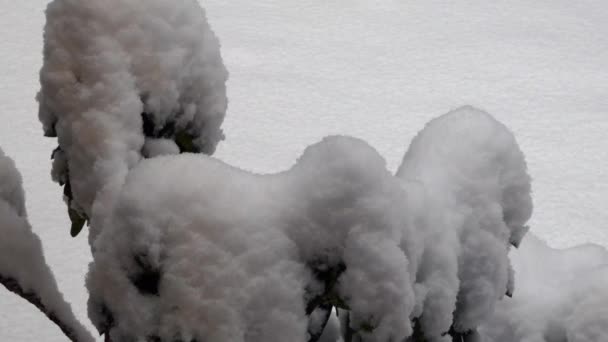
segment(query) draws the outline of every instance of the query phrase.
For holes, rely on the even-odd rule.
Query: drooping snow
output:
[[[511,258],[516,271],[517,289],[513,297],[503,300],[497,305],[496,312],[485,321],[480,330],[487,340],[493,342],[564,342],[596,342],[608,340],[608,293],[606,289],[608,285],[608,251],[601,246],[589,244],[562,250],[550,248],[545,242],[531,234],[524,241],[519,249],[511,252]]]
[[[475,329],[487,315],[492,313],[497,302],[508,292],[512,292],[513,282],[511,268],[507,254],[510,242],[521,240],[523,228],[532,213],[530,178],[527,174],[525,160],[511,132],[487,113],[471,107],[462,107],[431,121],[413,140],[396,175],[404,180],[405,190],[417,194],[414,199],[420,203],[414,212],[420,225],[424,226],[428,236],[418,279],[418,298],[422,307],[420,322],[424,334],[429,338],[438,338],[452,326],[455,331],[464,333]]]
[[[425,336],[431,340],[447,340],[446,332],[472,333],[493,310],[500,299],[513,292],[514,278],[507,254],[511,243],[520,242],[532,209],[529,178],[523,156],[511,132],[485,112],[465,106],[431,122],[412,143],[396,178],[387,171],[383,158],[367,144],[354,138],[331,137],[309,147],[290,170],[272,175],[255,175],[229,166],[213,158],[196,155],[164,156],[143,161],[129,174],[116,208],[96,243],[88,281],[90,293],[89,314],[98,329],[119,341],[145,337],[210,339],[216,341],[305,341],[309,304],[333,296],[332,304],[349,308],[349,325],[365,341],[402,340],[412,334],[412,321],[418,321]],[[317,313],[310,311],[312,327],[319,325]]]
[[[401,340],[411,334],[410,317],[415,305],[412,270],[420,252],[405,210],[406,197],[399,180],[389,173],[383,160],[374,149],[360,140],[344,137],[331,137],[309,147],[291,170],[272,175],[255,175],[229,166],[213,158],[190,154],[154,158],[142,162],[129,174],[114,213],[95,244],[94,258],[87,281],[90,293],[89,312],[91,319],[101,332],[108,332],[114,341],[122,341],[155,336],[166,342],[175,338],[219,341],[305,341],[307,332],[306,306],[321,298],[337,297],[351,309],[353,328],[360,330],[364,341]],[[334,273],[334,282],[323,282]]]
[[[336,314],[335,309],[331,314],[326,326],[320,338],[319,337],[319,342],[342,342],[340,334],[340,323],[339,319]]]
[[[21,176],[11,159],[0,150],[0,283],[9,290],[23,297],[35,305],[61,328],[73,341],[86,342],[95,340],[75,317],[70,306],[64,299],[58,288],[52,272],[45,260],[39,238],[33,233],[27,218],[24,195]]]
[[[196,1],[189,0],[167,1],[116,0],[99,2],[71,0],[55,0],[50,3],[46,11],[47,20],[44,33],[44,63],[40,73],[39,116],[47,136],[57,136],[60,150],[54,168],[54,179],[65,179],[66,186],[70,186],[68,205],[84,219],[93,220],[91,239],[97,235],[95,219],[102,220],[110,210],[129,170],[143,158],[174,151],[177,143],[181,149],[211,154],[223,136],[220,126],[224,117],[227,104],[225,83],[227,78],[227,72],[222,63],[217,38],[208,26],[204,12]],[[164,140],[171,140],[176,143],[172,146]],[[100,215],[92,215],[95,210],[100,211]]]
[[[530,181],[523,156],[511,132],[485,112],[465,106],[430,122],[411,144],[396,178],[387,171],[384,159],[366,143],[353,138],[331,137],[309,147],[290,170],[273,175],[256,175],[232,167],[214,159],[198,155],[163,156],[143,161],[129,173],[115,207],[94,246],[94,258],[87,281],[90,293],[89,314],[97,329],[119,341],[142,338],[210,339],[216,341],[304,341],[308,329],[318,330],[316,306],[330,299],[332,305],[348,307],[350,327],[365,341],[401,340],[412,334],[412,320],[419,322],[423,334],[432,340],[445,340],[447,332],[467,333],[476,329],[506,294],[513,295],[514,278],[507,254],[511,244],[518,244],[526,230],[524,225],[531,214]]]

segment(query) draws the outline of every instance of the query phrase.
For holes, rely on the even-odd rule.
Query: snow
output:
[[[508,290],[510,279],[510,267],[507,252],[513,235],[518,236],[532,214],[531,187],[524,157],[511,132],[486,112],[467,106],[450,112],[431,121],[413,140],[397,173],[397,177],[403,180],[406,193],[412,187],[412,201],[420,202],[413,213],[422,228],[416,233],[428,235],[422,261],[423,266],[418,270],[423,307],[420,319],[422,330],[426,337],[438,338],[452,327],[458,332],[467,332],[476,328],[494,309],[496,302],[502,298]]]
[[[16,291],[32,300],[39,301],[45,314],[56,317],[72,337],[84,342],[95,340],[74,315],[70,306],[64,299],[58,288],[51,270],[45,261],[40,240],[32,231],[28,221],[25,206],[25,197],[23,192],[21,175],[17,170],[12,160],[4,154],[0,148],[0,237],[0,278],[2,278],[3,292],[5,286],[12,291]],[[28,297],[33,295],[37,299],[32,299]]]
[[[222,53],[231,77],[228,86],[229,109],[223,129],[228,138],[218,146],[217,157],[232,165],[259,172],[275,172],[289,167],[306,146],[328,134],[349,134],[365,139],[381,153],[391,170],[396,168],[410,139],[432,118],[468,102],[489,111],[514,132],[524,152],[533,181],[535,212],[529,228],[554,247],[566,247],[592,241],[608,247],[607,214],[604,208],[608,200],[607,166],[608,124],[606,41],[608,7],[603,1],[565,2],[548,1],[495,3],[481,2],[373,2],[339,3],[287,1],[212,1],[204,2],[209,19],[222,44]],[[86,317],[86,293],[82,281],[91,255],[85,238],[70,239],[69,224],[58,186],[50,182],[50,152],[57,146],[49,139],[42,139],[34,95],[39,87],[37,74],[41,66],[42,37],[44,0],[14,2],[1,0],[0,20],[12,29],[2,31],[1,68],[4,82],[0,86],[0,144],[16,161],[24,175],[30,222],[44,243],[46,256],[78,317]],[[23,341],[65,341],[55,328],[19,300],[0,291],[0,339]]]
[[[605,341],[608,337],[606,326],[608,319],[608,293],[606,289],[608,282],[608,252],[604,247],[593,244],[587,244],[563,250],[557,250],[550,247],[536,236],[530,234],[524,241],[519,250],[512,251],[512,260],[517,273],[517,289],[513,298],[506,299],[497,305],[497,311],[488,321],[481,330],[486,337],[495,342],[526,341],[544,341],[549,342],[572,341],[580,342]]]
[[[223,135],[220,126],[224,118],[227,104],[225,83],[227,78],[227,72],[221,59],[217,38],[209,27],[203,9],[194,1],[151,1],[119,0],[101,3],[70,0],[54,0],[47,6],[44,32],[43,65],[40,72],[39,115],[46,137],[57,137],[61,159],[53,167],[54,178],[65,178],[67,204],[78,215],[91,221],[91,242],[99,232],[97,220],[102,220],[112,209],[112,205],[128,171],[136,165],[143,156],[165,153],[175,147],[152,140],[174,140],[178,146],[186,138],[190,149],[212,154]]]
[[[304,341],[306,334],[305,300],[331,293],[342,299],[351,309],[353,329],[365,324],[374,328],[365,341],[402,340],[411,333],[409,318],[415,303],[410,263],[415,264],[420,253],[413,248],[401,249],[404,240],[412,247],[418,235],[408,223],[405,194],[398,180],[386,168],[384,159],[362,140],[340,136],[327,138],[308,147],[291,170],[272,175],[258,175],[236,169],[215,159],[193,154],[153,158],[140,163],[128,176],[113,215],[95,242],[93,263],[87,281],[90,292],[89,315],[101,333],[109,330],[113,340],[122,341],[158,335],[163,341],[173,338],[221,341]],[[339,275],[335,288],[328,288],[311,274],[334,268],[344,264],[345,272]],[[143,286],[139,279],[153,270],[158,273],[152,287]]]

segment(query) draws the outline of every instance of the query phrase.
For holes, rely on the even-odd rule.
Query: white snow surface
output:
[[[222,43],[222,54],[232,77],[228,84],[230,106],[224,128],[228,140],[219,145],[216,156],[232,165],[259,172],[271,172],[289,167],[305,146],[327,134],[351,134],[365,139],[385,157],[390,168],[396,168],[407,144],[426,121],[466,102],[485,108],[514,131],[527,160],[534,187],[535,213],[530,224],[533,231],[553,247],[565,247],[591,241],[608,246],[606,206],[608,200],[607,147],[608,143],[607,60],[608,5],[602,1],[564,2],[560,1],[462,2],[373,2],[229,1],[204,1],[212,27]],[[45,0],[19,1],[1,0],[0,22],[11,28],[3,31],[0,64],[4,77],[0,89],[0,144],[19,164],[25,179],[30,222],[44,243],[46,257],[67,297],[73,304],[78,317],[86,317],[86,291],[82,283],[90,253],[86,239],[71,239],[67,233],[69,225],[58,187],[50,182],[49,152],[56,146],[50,139],[41,139],[35,98],[41,61]],[[64,342],[65,337],[21,299],[0,290],[0,340]],[[533,248],[528,234],[521,248],[536,256],[542,256],[543,247]],[[589,253],[581,264],[600,265],[603,252]],[[517,281],[514,300],[525,289],[528,277]],[[514,267],[520,272],[519,251],[512,251]],[[525,298],[542,300],[537,292]],[[551,250],[554,255],[571,253]]]
[[[50,314],[55,315],[67,328],[71,329],[75,337],[84,342],[94,341],[92,336],[74,315],[70,306],[64,299],[62,294],[59,290],[52,272],[45,260],[40,240],[37,235],[33,233],[27,218],[24,195],[21,176],[11,159],[0,150],[0,276],[15,282],[24,293],[35,295]],[[0,285],[0,290],[5,291],[5,287]],[[31,305],[23,301],[21,305]]]

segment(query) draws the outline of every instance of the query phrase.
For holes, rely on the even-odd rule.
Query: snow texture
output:
[[[492,313],[496,304],[512,287],[512,274],[507,253],[511,240],[520,240],[523,227],[532,214],[531,187],[524,157],[511,132],[487,113],[472,107],[462,107],[430,122],[414,139],[405,155],[397,176],[404,180],[404,188],[415,194],[417,222],[425,228],[420,230],[427,233],[422,265],[418,272],[418,299],[422,309],[420,323],[425,336],[437,339],[453,325],[455,331],[464,333],[475,329],[487,315]]]
[[[415,304],[412,275],[409,268],[409,259],[415,259],[415,252],[401,247],[400,241],[408,241],[413,247],[415,236],[409,230],[405,213],[405,194],[398,179],[391,175],[378,153],[363,141],[346,137],[330,137],[308,148],[291,170],[272,175],[255,175],[227,165],[213,158],[190,154],[154,158],[142,162],[129,174],[114,213],[95,244],[94,260],[87,281],[90,293],[89,315],[101,332],[109,330],[113,340],[120,341],[155,336],[166,342],[175,338],[220,341],[305,341],[307,332],[305,305],[326,292],[332,292],[351,308],[354,327],[369,326],[374,328],[362,338],[367,341],[401,340],[411,333],[409,318]],[[317,276],[343,264],[345,271],[339,275],[335,286],[327,289]]]
[[[227,106],[225,82],[228,76],[222,62],[217,39],[209,27],[204,12],[195,0],[167,1],[112,0],[100,2],[72,0],[54,0],[48,6],[46,12],[47,21],[44,31],[44,63],[40,72],[39,117],[44,127],[45,135],[58,138],[60,153],[56,155],[53,166],[53,178],[70,188],[66,192],[68,205],[85,219],[92,218],[91,240],[97,235],[95,219],[106,217],[129,169],[133,168],[141,158],[175,152],[179,150],[213,153],[223,134],[220,128]]]
[[[86,342],[95,340],[75,317],[70,306],[64,299],[58,288],[51,270],[46,263],[39,238],[32,231],[27,218],[24,195],[21,176],[11,159],[0,150],[0,282],[10,290],[29,300],[51,319],[74,341]]]
[[[339,319],[336,314],[335,309],[331,314],[330,318],[327,323],[326,327],[323,332],[318,342],[342,342],[340,334],[340,323]]]
[[[94,246],[94,257],[87,283],[90,291],[89,314],[99,331],[119,341],[147,338],[226,341],[305,341],[307,315],[312,313],[309,327],[318,332],[318,314],[308,308],[311,302],[330,293],[350,310],[350,326],[365,341],[400,341],[412,334],[411,320],[418,319],[424,336],[439,341],[451,329],[463,333],[474,331],[493,310],[497,302],[513,290],[513,274],[507,254],[511,242],[521,240],[523,228],[531,214],[530,181],[523,156],[511,132],[485,112],[465,106],[432,121],[413,141],[396,178],[387,169],[383,157],[361,140],[345,137],[329,137],[309,147],[290,170],[272,175],[256,175],[232,167],[212,158],[191,154],[153,158],[142,162],[129,174],[115,209]],[[335,285],[324,281],[324,277],[339,268]]]
[[[379,149],[392,167],[399,161],[402,145],[429,117],[459,103],[477,103],[488,109],[517,132],[535,178],[535,214],[532,227],[553,245],[568,246],[587,241],[606,242],[605,222],[606,174],[606,83],[606,5],[603,1],[563,2],[546,1],[493,3],[477,1],[447,5],[440,2],[362,2],[352,6],[322,2],[277,2],[209,1],[205,4],[224,47],[224,54],[231,71],[231,110],[238,119],[226,123],[232,139],[217,152],[222,159],[244,168],[267,171],[289,165],[302,146],[326,134],[337,132],[360,135]],[[58,215],[56,192],[43,181],[48,170],[39,164],[53,147],[39,139],[25,140],[33,128],[31,90],[35,88],[33,70],[39,68],[40,32],[43,21],[41,10],[46,1],[8,2],[0,16],[12,29],[3,33],[3,49],[8,52],[0,56],[5,81],[0,94],[4,125],[0,125],[2,143],[18,161],[30,186],[29,201],[37,210],[30,211],[32,220],[58,229],[66,226],[64,215]],[[79,266],[88,253],[82,241],[70,241],[52,228],[38,231],[50,243],[49,260],[71,298],[80,299],[85,293],[77,279],[83,275]],[[17,305],[8,310],[3,299],[0,339],[24,340],[32,334],[18,322],[38,322]],[[37,323],[38,340],[59,341],[65,340]],[[589,265],[601,260],[601,253],[589,253]],[[515,298],[524,290],[523,282],[518,280]],[[524,263],[513,262],[516,275]],[[151,149],[165,154],[171,149]]]
[[[487,319],[480,330],[488,342],[598,342],[608,340],[608,293],[606,289],[608,285],[608,251],[603,247],[592,244],[588,244],[562,250],[553,249],[537,237],[531,234],[524,241],[519,249],[511,253],[512,260],[517,273],[517,290],[513,298],[506,299],[498,304],[496,312]]]

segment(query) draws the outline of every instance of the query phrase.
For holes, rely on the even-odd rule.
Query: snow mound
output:
[[[75,341],[95,341],[92,337],[75,317],[70,306],[64,299],[58,288],[54,277],[44,258],[41,242],[38,237],[33,233],[27,218],[24,195],[21,176],[11,159],[0,150],[0,283],[9,290],[23,297],[35,305],[61,328],[68,337]]]
[[[44,39],[44,63],[40,72],[39,117],[44,127],[45,135],[58,138],[59,146],[53,168],[54,178],[66,187],[67,204],[84,219],[106,218],[128,172],[141,158],[180,151],[213,153],[218,142],[224,138],[220,128],[227,107],[226,90],[227,73],[220,56],[218,40],[208,25],[204,12],[195,0],[116,0],[102,1],[54,0],[47,6]],[[93,222],[92,239],[98,233]],[[95,210],[100,211],[101,215],[92,215]]]
[[[451,327],[455,333],[473,333],[487,315],[492,313],[497,302],[505,295],[513,292],[513,274],[507,255],[510,243],[517,246],[527,229],[524,225],[531,215],[530,178],[527,173],[524,157],[510,131],[488,114],[480,110],[467,106],[455,110],[430,122],[414,139],[405,155],[397,176],[402,179],[404,188],[413,196],[412,215],[426,234],[425,249],[417,280],[418,297],[421,313],[418,319],[425,336],[437,339]]]

